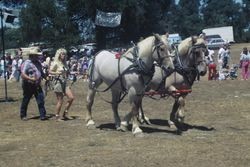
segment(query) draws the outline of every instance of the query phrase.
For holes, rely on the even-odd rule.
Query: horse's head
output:
[[[207,70],[206,58],[205,56],[207,55],[208,51],[204,38],[195,36],[194,37],[190,37],[182,41],[178,47],[180,58],[182,59],[182,63],[186,66],[188,67],[195,68],[199,73],[199,75],[203,76],[206,74]]]
[[[154,61],[155,61],[161,66],[163,66],[167,69],[174,69],[174,66],[172,58],[170,52],[171,47],[167,41],[168,35],[168,34],[163,35],[155,34],[154,33],[155,40],[153,50],[153,56],[152,54]]]

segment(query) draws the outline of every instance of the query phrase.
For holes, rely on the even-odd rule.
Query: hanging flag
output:
[[[6,24],[7,23],[11,23],[12,24],[13,23],[15,18],[17,18],[17,16],[13,14],[13,10],[12,9],[4,8],[3,11],[3,18]]]
[[[121,12],[103,12],[99,10],[97,10],[97,12],[95,20],[95,24],[99,26],[108,27],[116,27],[120,25],[121,19]]]
[[[15,18],[17,17],[11,14],[5,13],[4,14],[4,21],[7,23],[13,23]]]

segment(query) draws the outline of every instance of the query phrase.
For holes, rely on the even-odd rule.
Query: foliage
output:
[[[20,20],[21,24],[21,28],[23,35],[24,39],[28,42],[32,42],[47,41],[51,43],[55,47],[67,47],[73,43],[75,43],[79,40],[77,28],[73,22],[72,23],[68,16],[67,11],[63,6],[57,5],[55,0],[42,0],[44,1],[36,0],[27,1],[27,7],[22,9]]]
[[[200,34],[202,29],[210,27],[225,26],[233,25],[234,29],[234,33],[236,41],[250,41],[250,22],[248,18],[250,14],[250,0],[243,0],[243,4],[237,3],[233,0],[220,1],[216,0],[179,0],[179,4],[175,4],[175,0],[110,0],[30,0],[26,1],[22,0],[13,0],[9,1],[3,0],[2,3],[6,6],[11,6],[14,4],[25,4],[20,14],[20,28],[16,30],[6,32],[6,46],[13,47],[19,44],[22,45],[25,43],[46,41],[52,44],[53,47],[67,47],[95,40],[101,48],[114,47],[123,45],[128,43],[132,40],[137,41],[142,37],[146,37],[154,33],[179,33],[183,38],[188,36]],[[121,25],[115,28],[110,28],[98,26],[91,27],[86,23],[90,23],[94,24],[97,9],[106,12],[122,12]],[[15,37],[8,37],[10,33]],[[90,35],[94,33],[94,38]],[[86,29],[83,32],[82,28]]]
[[[179,2],[179,6],[178,10],[179,10],[177,17],[181,18],[180,22],[179,23],[179,29],[181,33],[184,37],[187,37],[191,35],[197,35],[202,32],[201,31],[203,26],[203,24],[199,11],[200,1],[194,0],[180,0]]]
[[[23,45],[22,35],[18,29],[6,28],[4,30],[4,36],[5,48],[17,48]],[[2,39],[0,42],[0,47],[2,51]]]

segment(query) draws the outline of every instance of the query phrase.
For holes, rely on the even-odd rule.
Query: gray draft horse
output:
[[[181,128],[181,126],[184,122],[185,112],[184,114],[185,108],[185,98],[190,91],[195,80],[199,80],[199,77],[205,75],[207,71],[207,66],[205,57],[208,52],[204,38],[205,37],[197,37],[195,36],[187,38],[180,43],[177,48],[174,52],[175,56],[174,65],[175,63],[175,69],[170,73],[164,69],[164,67],[155,66],[155,72],[153,77],[147,89],[151,91],[151,96],[153,92],[163,95],[172,96],[175,100],[170,117],[169,123],[170,127]],[[140,122],[146,122],[150,124],[149,120],[144,114],[143,110],[141,105],[141,110],[139,118]]]
[[[170,70],[174,68],[173,61],[169,54],[169,46],[167,42],[167,36],[155,34],[154,36],[151,36],[143,40],[123,54],[118,60],[115,56],[115,53],[105,50],[101,51],[95,55],[93,62],[89,70],[90,72],[90,83],[87,96],[87,104],[86,125],[88,128],[95,127],[95,123],[92,117],[92,107],[94,100],[95,95],[98,90],[99,85],[104,82],[109,86],[106,89],[101,91],[111,90],[112,96],[112,107],[115,123],[117,130],[123,130],[118,112],[118,105],[122,98],[121,95],[124,94],[128,94],[129,101],[131,106],[132,120],[132,132],[134,135],[143,133],[139,126],[139,123],[137,119],[140,103],[144,94],[146,85],[149,83],[152,78],[154,71],[154,63],[155,61],[161,66]]]

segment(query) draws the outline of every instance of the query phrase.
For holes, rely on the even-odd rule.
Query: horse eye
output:
[[[159,50],[163,52],[164,50],[164,48],[159,48],[161,49]]]

